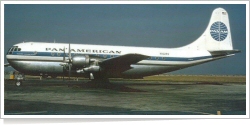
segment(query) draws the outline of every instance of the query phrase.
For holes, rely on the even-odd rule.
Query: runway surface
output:
[[[7,115],[206,115],[217,114],[217,111],[221,111],[221,115],[246,115],[246,87],[245,83],[202,83],[174,82],[154,81],[118,80],[111,80],[111,84],[105,84],[97,83],[99,84],[88,83],[85,81],[78,81],[64,82],[61,80],[46,79],[48,80],[28,80],[24,81],[24,85],[20,87],[16,87],[12,81],[5,82],[4,95],[4,114]]]

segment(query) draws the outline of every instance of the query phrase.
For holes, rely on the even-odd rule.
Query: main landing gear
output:
[[[87,83],[96,83],[105,84],[109,84],[110,83],[108,78],[104,75],[100,74],[96,74],[90,73],[89,76],[89,78],[91,81]]]

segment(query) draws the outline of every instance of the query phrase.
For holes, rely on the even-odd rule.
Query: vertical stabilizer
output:
[[[233,48],[231,34],[230,28],[229,19],[227,11],[222,8],[218,8],[214,10],[210,19],[210,21],[205,31],[197,40],[192,43],[181,48],[189,49],[202,50],[214,51],[223,50],[232,50]]]

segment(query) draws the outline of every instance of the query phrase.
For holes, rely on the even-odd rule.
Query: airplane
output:
[[[134,78],[138,79],[147,76],[156,75],[178,70],[192,66],[232,56],[241,51],[233,48],[228,14],[226,10],[222,8],[216,8],[212,13],[209,24],[203,34],[193,42],[185,46],[174,48],[154,48],[150,47],[116,46],[100,45],[57,43],[35,42],[25,42],[16,44],[8,50],[6,57],[8,62],[5,66],[9,65],[18,71],[26,74],[43,76],[45,77],[50,76],[52,77],[68,75],[69,79],[72,76],[81,76],[89,78],[92,81],[109,82],[109,78],[127,78],[131,79]],[[16,85],[20,86],[22,82],[21,80],[17,80]]]

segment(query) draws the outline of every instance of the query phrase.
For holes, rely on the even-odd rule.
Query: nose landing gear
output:
[[[22,80],[19,81],[18,79],[15,83],[16,86],[18,87],[22,85]]]
[[[18,87],[22,85],[22,80],[23,82],[24,78],[22,74],[18,74],[16,77],[16,80],[15,85]]]

